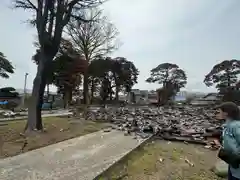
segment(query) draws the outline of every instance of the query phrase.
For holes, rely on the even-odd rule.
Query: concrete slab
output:
[[[114,131],[108,132],[108,133],[101,131],[55,144],[16,156],[0,160],[0,179],[9,180],[81,180],[91,180],[118,160],[130,151],[139,145],[145,140],[139,139],[134,139],[133,136],[124,136],[123,132]]]

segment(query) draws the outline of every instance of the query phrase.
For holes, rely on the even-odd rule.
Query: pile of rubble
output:
[[[152,134],[156,134],[156,137],[162,138],[168,140],[172,140],[181,141],[200,144],[207,145],[206,137],[218,136],[221,125],[220,122],[214,119],[214,110],[208,109],[201,107],[194,107],[188,106],[169,108],[159,107],[161,108],[153,107],[147,107],[141,106],[137,107],[125,106],[127,107],[122,107],[90,108],[85,115],[87,120],[103,120],[111,122],[114,126],[112,128],[124,131],[126,135],[131,134],[137,135],[145,138]]]

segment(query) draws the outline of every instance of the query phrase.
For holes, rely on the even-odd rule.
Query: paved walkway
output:
[[[106,132],[101,131],[76,138],[62,142],[42,148],[32,151],[13,157],[0,160],[0,179],[7,180],[78,180],[91,180],[101,172],[134,148],[138,146],[143,140],[134,139],[133,136],[124,136],[123,132],[114,131]]]

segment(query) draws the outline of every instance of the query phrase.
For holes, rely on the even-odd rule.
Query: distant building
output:
[[[156,91],[150,91],[148,95],[148,103],[150,104],[154,104],[158,103],[158,95]]]
[[[16,93],[17,91],[21,97],[22,96],[24,95],[24,89],[16,89]],[[25,91],[26,95],[31,95],[32,91],[31,89],[26,89]],[[49,94],[53,95],[57,95],[57,92],[54,92],[50,91]],[[47,95],[47,91],[46,92],[45,90],[44,95]]]
[[[179,92],[178,92],[174,98],[174,101],[178,101],[176,102],[182,101],[186,101],[187,97],[187,92],[185,91],[181,91]]]
[[[46,90],[44,93],[44,95],[43,100],[44,98],[44,103],[51,102],[55,102],[62,101],[62,99],[61,94],[60,96],[57,92],[53,92],[51,91],[50,90],[49,95],[47,98],[47,94],[48,94]],[[26,101],[26,97],[27,97],[31,96],[32,92],[32,90],[30,89],[26,89],[24,94],[24,89],[16,89],[16,92],[20,93],[19,94],[20,100],[18,101],[19,105],[23,105],[22,106],[27,102],[23,102]],[[25,99],[24,97],[25,94]]]
[[[192,100],[190,104],[193,105],[204,105],[202,106],[209,105],[213,105],[220,101],[221,100],[221,96],[217,93],[210,93],[205,96],[201,98],[197,98]]]
[[[126,101],[127,100],[127,96],[122,94],[119,94],[119,101]]]
[[[131,89],[133,90],[129,93],[128,94],[126,100],[127,98],[127,101],[131,103],[144,104],[156,103],[157,101],[157,95],[156,91],[141,90],[137,89]]]
[[[127,101],[131,103],[138,103],[136,104],[140,103],[144,103],[144,100],[145,102],[148,96],[148,91],[146,90],[132,89],[130,93],[128,93],[127,97]]]

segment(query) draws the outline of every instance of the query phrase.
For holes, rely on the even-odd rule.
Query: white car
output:
[[[4,113],[3,111],[3,116],[8,117],[14,117],[17,113],[10,111],[5,111]]]

